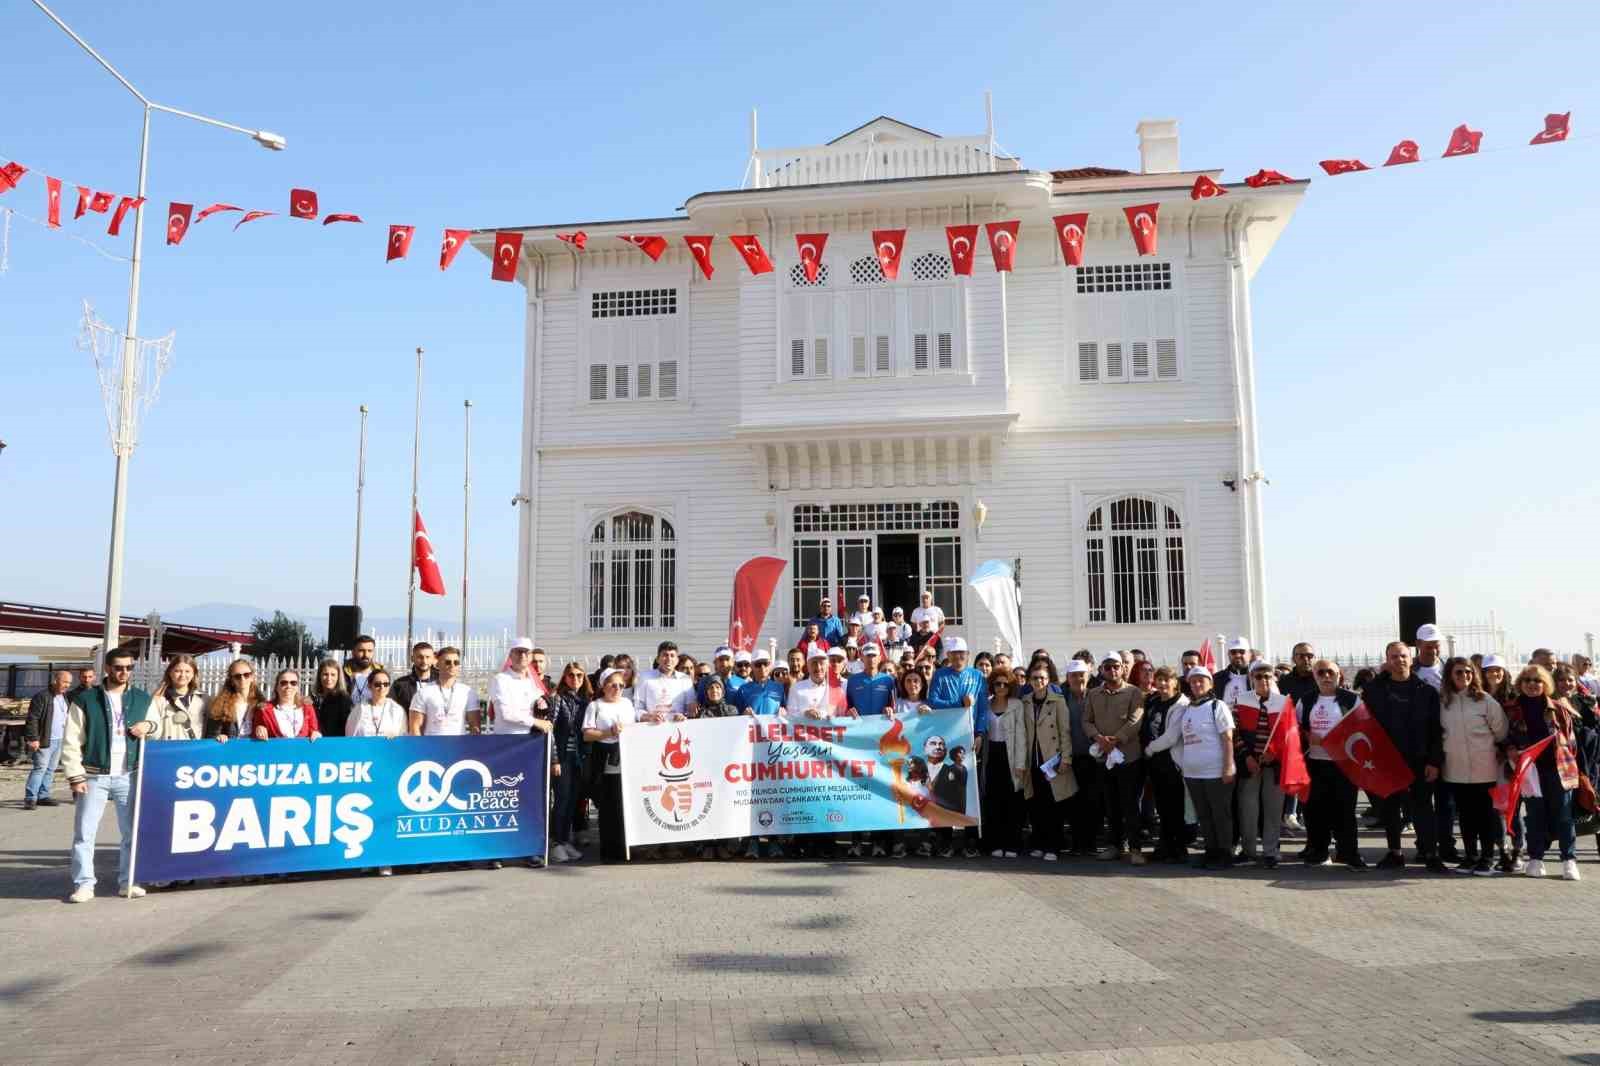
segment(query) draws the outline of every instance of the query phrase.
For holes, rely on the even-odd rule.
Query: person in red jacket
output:
[[[258,740],[290,738],[307,738],[315,740],[321,737],[314,707],[301,690],[299,673],[291,668],[278,672],[269,701],[258,705],[253,716],[253,737]]]

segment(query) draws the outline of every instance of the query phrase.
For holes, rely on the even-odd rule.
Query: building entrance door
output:
[[[904,608],[908,622],[912,611],[919,603],[919,536],[913,534],[882,534],[877,537],[878,587],[875,606],[882,607],[886,621],[896,606]]]

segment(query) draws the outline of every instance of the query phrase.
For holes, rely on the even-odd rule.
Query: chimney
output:
[[[1173,119],[1144,119],[1137,124],[1142,174],[1179,172],[1179,159],[1178,121]]]

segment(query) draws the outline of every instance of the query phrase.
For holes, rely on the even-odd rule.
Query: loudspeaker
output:
[[[361,607],[355,605],[333,605],[329,607],[328,622],[328,648],[347,651],[352,650],[357,637],[361,633],[362,615]]]
[[[1424,624],[1437,623],[1436,600],[1434,596],[1403,596],[1398,598],[1399,639],[1411,646],[1415,646],[1417,630]]]

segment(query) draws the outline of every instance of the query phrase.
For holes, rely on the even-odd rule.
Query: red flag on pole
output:
[[[420,592],[431,595],[445,595],[445,586],[439,569],[436,562],[432,545],[419,512],[414,513],[413,565],[418,574]]]
[[[1505,819],[1507,832],[1511,831],[1512,822],[1519,802],[1526,774],[1537,758],[1556,738],[1556,734],[1552,733],[1536,744],[1520,753],[1515,763],[1514,772],[1510,781],[1496,786],[1491,790],[1492,801]]]
[[[1279,770],[1279,788],[1286,794],[1293,795],[1304,801],[1309,799],[1311,783],[1302,748],[1297,710],[1293,699],[1289,697],[1280,711],[1267,742],[1265,754],[1275,757]]]
[[[961,276],[971,275],[973,267],[973,251],[978,229],[976,224],[968,225],[952,225],[946,227],[947,243],[954,273]]]
[[[637,247],[653,261],[658,261],[660,257],[667,248],[667,241],[659,235],[628,235],[619,235],[620,239]]]
[[[240,220],[233,226],[235,231],[244,224],[257,220],[261,218],[273,216],[276,212],[260,210],[252,210],[244,213]]]
[[[523,235],[520,231],[496,232],[491,276],[494,281],[515,282]]]
[[[1409,786],[1415,776],[1380,724],[1363,703],[1359,704],[1323,737],[1322,746],[1345,776],[1355,785],[1382,799]]]
[[[822,257],[828,237],[827,233],[797,233],[795,237],[800,260],[805,276],[809,282],[815,283],[819,277]]]
[[[233,205],[219,202],[202,209],[194,218],[193,223],[197,224],[214,214],[224,212],[242,212],[243,208]]]
[[[20,180],[27,172],[28,168],[15,161],[11,161],[0,167],[0,194],[17,187]]]
[[[872,237],[875,252],[885,279],[896,280],[904,247],[906,229],[896,230],[873,230]]]
[[[52,177],[47,177],[47,224],[53,228],[60,228],[60,206],[62,183],[60,179]]]
[[[76,208],[74,214],[74,219],[80,218],[86,213],[90,201],[91,191],[88,187],[82,186],[76,186],[78,197]]]
[[[729,239],[742,256],[753,276],[773,272],[773,264],[756,236],[751,233],[741,235],[731,235]]]
[[[1419,162],[1419,151],[1417,142],[1407,139],[1397,143],[1392,150],[1384,166],[1391,166]]]
[[[290,217],[314,220],[318,214],[318,197],[314,191],[305,189],[292,189],[290,196]]]
[[[120,227],[129,210],[140,210],[146,199],[142,197],[137,198],[127,196],[123,196],[117,206],[108,228],[108,234],[112,236],[119,236]]]
[[[985,230],[990,243],[996,271],[1001,272],[1009,272],[1013,270],[1018,231],[1021,220],[1006,221],[985,223]]]
[[[1055,216],[1053,220],[1065,263],[1074,267],[1082,265],[1088,213],[1076,213]]]
[[[440,259],[440,270],[442,271],[448,268],[471,232],[467,230],[445,229],[443,237]]]
[[[1482,131],[1473,131],[1463,124],[1453,130],[1446,149],[1443,154],[1444,158],[1478,153],[1483,135]]]
[[[1330,176],[1354,172],[1370,170],[1369,166],[1360,160],[1352,158],[1353,159],[1329,159],[1320,161],[1319,166]]]
[[[325,227],[332,223],[363,223],[363,219],[357,214],[345,213],[330,213],[323,218],[322,223]]]
[[[556,234],[558,240],[569,244],[581,252],[586,248],[587,240],[587,236],[586,232],[581,230],[571,233],[564,234],[560,233]]]
[[[191,213],[193,209],[193,204],[172,202],[169,206],[169,216],[166,237],[166,244],[171,245],[179,245],[186,235],[190,224]]]
[[[1209,672],[1215,673],[1217,664],[1214,652],[1208,637],[1198,650],[1199,658],[1199,665]]]
[[[711,246],[714,241],[714,235],[702,235],[698,236],[685,236],[684,240],[694,260],[708,280],[712,278],[714,272],[714,268],[711,257]]]
[[[106,191],[98,191],[93,194],[88,206],[89,210],[96,213],[104,213],[108,211],[116,199],[116,194]]]
[[[1571,112],[1546,114],[1544,128],[1530,140],[1529,145],[1539,145],[1558,142],[1566,140],[1569,133]]]
[[[386,262],[404,258],[409,254],[409,250],[414,234],[414,226],[406,225],[390,224],[386,258]]]
[[[1157,214],[1159,209],[1159,203],[1149,203],[1124,208],[1138,255],[1153,255],[1157,254],[1158,238]]]
[[[1220,186],[1210,177],[1203,174],[1197,177],[1191,191],[1191,200],[1197,200],[1207,198],[1212,198],[1227,195],[1227,190]]]
[[[741,565],[735,574],[729,615],[728,644],[736,651],[753,651],[786,561],[777,557],[764,556],[754,558]]]

